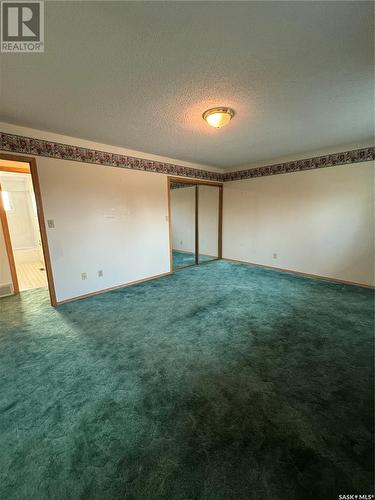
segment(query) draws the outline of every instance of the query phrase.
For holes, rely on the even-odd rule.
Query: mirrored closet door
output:
[[[207,182],[174,178],[169,178],[169,217],[170,231],[171,265],[172,270],[176,270],[190,266],[196,265],[221,258],[221,228],[222,184],[212,184]]]
[[[174,270],[193,265],[197,263],[196,252],[196,185],[191,185],[186,183],[174,182],[170,182],[170,200],[172,249],[172,267]]]
[[[204,185],[198,185],[198,230],[199,242],[198,246],[199,250],[199,263],[217,259],[219,258],[219,232],[220,188],[216,186]]]

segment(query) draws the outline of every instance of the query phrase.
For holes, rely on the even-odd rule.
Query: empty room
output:
[[[0,499],[9,500],[370,500],[374,498],[374,164],[374,1],[23,1],[1,1],[0,106]]]

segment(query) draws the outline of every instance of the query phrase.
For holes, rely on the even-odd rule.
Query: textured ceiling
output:
[[[231,170],[247,164],[326,147],[371,140],[373,124],[373,77],[372,2],[146,2],[54,2],[46,2],[45,54],[1,54],[0,120],[12,123]],[[205,109],[219,105],[232,106],[237,114],[229,125],[222,129],[212,129],[200,117]]]

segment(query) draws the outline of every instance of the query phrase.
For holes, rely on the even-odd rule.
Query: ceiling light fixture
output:
[[[202,116],[204,120],[206,120],[209,125],[216,128],[220,128],[227,125],[234,115],[233,109],[226,107],[217,107],[208,110],[204,112]]]

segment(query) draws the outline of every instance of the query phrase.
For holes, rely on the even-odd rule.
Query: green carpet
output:
[[[195,265],[195,253],[183,252],[176,250],[172,250],[172,263],[173,271],[188,266]],[[199,254],[199,263],[215,260],[215,258],[205,255]]]
[[[372,411],[373,293],[368,289],[329,283],[223,261],[216,261],[149,282],[61,306],[58,310],[50,307],[46,290],[27,291],[0,301],[0,438],[0,498],[5,500],[90,499],[164,499],[337,500],[339,493],[372,493]]]

